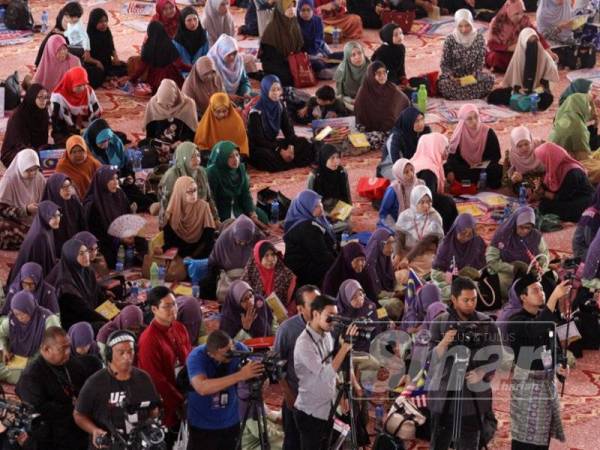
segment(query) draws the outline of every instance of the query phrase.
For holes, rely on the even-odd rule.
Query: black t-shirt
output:
[[[88,417],[99,427],[105,430],[116,430],[129,432],[129,428],[126,424],[127,413],[124,405],[132,405],[136,408],[144,402],[150,402],[159,405],[160,398],[149,375],[144,371],[133,367],[130,379],[125,381],[118,380],[109,373],[108,369],[100,370],[87,380],[82,389],[76,403],[75,410]],[[136,424],[129,420],[130,425]],[[140,420],[145,419],[141,415]]]

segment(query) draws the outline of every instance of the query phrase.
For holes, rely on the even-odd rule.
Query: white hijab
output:
[[[45,178],[39,170],[33,178],[24,179],[25,171],[35,166],[40,167],[40,161],[37,153],[31,149],[24,149],[19,152],[13,160],[0,181],[0,202],[13,207],[25,208],[30,204],[40,202],[42,197],[45,185]]]
[[[476,39],[477,35],[477,31],[474,24],[472,13],[467,9],[458,9],[454,15],[455,27],[452,34],[457,42],[461,45],[465,47],[470,47]],[[466,35],[460,32],[459,27],[462,21],[467,21],[471,26],[471,32]]]
[[[410,196],[410,207],[399,214],[396,226],[397,230],[403,232],[406,238],[405,245],[407,248],[411,248],[419,242],[425,235],[431,234],[438,235],[441,239],[444,235],[442,218],[436,210],[431,207],[427,214],[418,213],[416,209],[418,203],[425,195],[432,199],[432,194],[429,188],[424,185],[417,185],[412,190]]]

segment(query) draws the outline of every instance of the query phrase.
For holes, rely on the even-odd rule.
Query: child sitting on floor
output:
[[[310,99],[306,103],[304,107],[300,109],[293,115],[296,122],[300,124],[306,125],[310,123],[314,120],[325,119],[348,116],[349,114],[341,99],[336,98],[335,88],[325,85],[320,87]]]

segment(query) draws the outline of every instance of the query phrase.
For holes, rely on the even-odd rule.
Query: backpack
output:
[[[6,9],[5,13],[4,22],[7,28],[13,30],[33,30],[34,21],[27,2],[23,0],[11,0]]]
[[[13,74],[8,77],[2,82],[0,82],[0,87],[3,87],[5,91],[4,94],[4,110],[11,110],[17,107],[21,102],[21,89],[19,81],[18,73],[16,70]]]

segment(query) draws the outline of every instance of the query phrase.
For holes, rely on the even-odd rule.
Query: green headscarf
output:
[[[335,74],[336,86],[337,94],[354,98],[358,91],[367,72],[369,61],[361,44],[355,41],[351,41],[345,44],[343,61],[338,67]],[[360,49],[363,55],[364,63],[359,67],[354,66],[350,61],[352,50],[356,48]]]
[[[562,105],[565,100],[571,95],[577,93],[587,94],[591,88],[592,82],[591,80],[581,78],[573,81],[563,92],[560,97],[559,102],[559,106]]]
[[[589,141],[590,137],[589,131],[587,127],[587,123],[591,118],[590,104],[588,94],[579,93],[575,93],[568,96],[564,102],[559,108],[555,116],[553,129],[549,136],[549,141],[559,145],[566,149],[571,155],[580,160],[588,156],[591,150]]]

